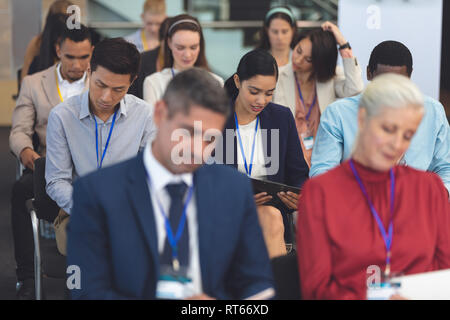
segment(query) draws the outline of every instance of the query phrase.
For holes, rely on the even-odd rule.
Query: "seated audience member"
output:
[[[437,175],[397,164],[409,146],[424,114],[424,99],[418,88],[405,76],[394,74],[385,74],[376,77],[367,87],[360,98],[358,114],[358,133],[354,149],[349,160],[324,174],[313,178],[305,184],[299,204],[297,242],[299,270],[302,295],[305,299],[366,299],[369,277],[374,273],[369,271],[369,267],[378,266],[385,279],[379,278],[382,282],[389,280],[390,275],[401,274],[406,275],[450,268],[450,205],[445,187]]]
[[[50,62],[39,70],[32,70],[32,73],[44,70],[53,65],[57,56],[54,47],[60,32],[64,28],[61,28],[62,24],[54,24],[66,19],[59,19],[63,16],[67,19],[67,8],[74,4],[66,0],[55,0],[49,8],[46,19],[46,22],[44,26],[43,31],[33,38],[29,43],[25,52],[24,61],[22,68],[20,81],[22,81],[25,76],[29,74],[30,67],[34,59],[42,53],[42,56],[46,56]]]
[[[292,62],[281,70],[273,101],[290,108],[295,119],[298,133],[302,147],[303,153],[308,164],[310,166],[312,152],[320,119],[320,115],[330,103],[334,102],[338,98],[352,96],[361,92],[364,86],[359,65],[353,54],[349,44],[335,25],[329,22],[325,22],[320,29],[304,33],[299,36],[292,55]],[[339,50],[343,63],[343,69],[336,66],[338,51],[335,45],[339,45]]]
[[[194,66],[203,68],[209,71],[209,69],[205,54],[205,44],[202,29],[199,22],[196,18],[185,14],[181,14],[170,19],[170,25],[165,36],[164,45],[164,66],[162,71],[153,74],[145,78],[143,88],[144,100],[153,104],[161,98],[170,80],[179,72],[194,67]],[[223,79],[216,75],[211,74],[222,83]]]
[[[25,168],[19,180],[13,185],[11,205],[13,239],[17,266],[16,273],[18,281],[18,299],[34,299],[34,250],[31,220],[25,206],[25,200],[33,198],[33,182],[34,160],[46,154],[46,130],[49,113],[52,108],[63,101],[86,90],[88,86],[87,70],[92,51],[90,34],[87,28],[82,25],[80,29],[70,30],[66,28],[62,31],[62,35],[56,46],[56,52],[60,62],[43,71],[24,78],[21,91],[12,115],[12,126],[9,139],[10,147],[15,156],[19,159]],[[38,143],[34,147],[33,142],[36,137]]]
[[[216,153],[217,161],[231,165],[252,178],[274,181],[296,187],[300,187],[308,177],[308,167],[304,160],[293,117],[288,108],[275,104],[271,102],[278,75],[278,69],[275,59],[266,51],[259,48],[248,53],[241,58],[236,72],[225,84],[230,96],[232,113],[226,122],[224,135],[222,155]],[[286,243],[293,244],[293,236],[290,228],[292,220],[292,212],[297,208],[298,194],[290,192],[278,195],[282,201],[281,207],[274,206],[270,195],[259,193],[254,196],[260,221],[270,257],[286,254]],[[232,163],[227,163],[227,157],[234,159]],[[227,130],[234,132],[231,136],[227,134]],[[229,150],[226,145],[230,145],[234,148]],[[228,155],[234,151],[233,158]]]
[[[293,13],[289,7],[280,6],[270,9],[267,13],[264,20],[264,25],[260,32],[260,42],[257,48],[268,50],[276,60],[280,73],[282,68],[292,61],[292,48],[295,48],[297,36],[297,30],[296,19]]]
[[[144,28],[138,30],[134,33],[124,38],[130,43],[134,44],[139,51],[141,53],[146,51],[153,50],[158,47],[159,47],[160,43],[159,31],[162,23],[166,17],[166,5],[165,0],[146,0],[143,6],[143,11],[141,15],[142,20],[144,25]]]
[[[152,50],[146,51],[141,53],[141,61],[139,70],[137,78],[132,84],[129,89],[128,94],[132,94],[141,99],[143,99],[143,84],[146,77],[156,72],[161,71],[161,67],[163,63],[163,50],[164,36],[170,23],[170,18],[166,18],[161,24],[159,34],[161,45],[156,48]]]
[[[104,40],[95,46],[92,56],[89,73],[90,79],[89,91],[64,101],[50,112],[47,129],[47,151],[45,176],[47,193],[58,205],[61,209],[59,214],[54,223],[58,248],[62,255],[66,253],[66,235],[65,230],[72,207],[72,183],[73,179],[95,170],[133,157],[144,147],[146,143],[155,133],[155,129],[152,119],[153,108],[142,100],[126,93],[131,83],[135,79],[138,69],[140,56],[135,46],[120,38]]]
[[[78,180],[74,189],[74,207],[68,233],[68,263],[79,266],[82,271],[81,288],[71,290],[72,298],[79,299],[212,299],[263,299],[273,297],[274,292],[271,266],[257,217],[251,186],[247,178],[233,169],[220,165],[202,165],[203,160],[212,153],[207,151],[212,142],[199,143],[195,148],[195,139],[202,139],[208,131],[215,131],[219,137],[229,112],[228,99],[220,83],[206,71],[198,68],[193,68],[176,75],[169,84],[163,98],[156,103],[154,117],[158,130],[156,138],[146,146],[143,153],[128,161],[91,174]],[[184,146],[181,156],[187,156],[187,161],[178,162],[178,153],[173,152],[180,144]],[[182,142],[171,138],[177,131],[184,132]]]
[[[312,164],[309,176],[315,176],[327,171],[343,162],[350,157],[357,131],[357,119],[358,105],[362,95],[339,100],[329,106],[322,115],[317,135],[315,147],[312,156]],[[450,190],[450,134],[449,125],[445,117],[445,112],[441,103],[425,95],[424,105],[425,114],[419,128],[401,162],[417,169],[435,172],[440,176],[448,190]],[[398,41],[384,41],[376,46],[372,51],[367,69],[367,77],[369,81],[384,73],[396,73],[410,77],[413,69],[412,57],[408,48]]]

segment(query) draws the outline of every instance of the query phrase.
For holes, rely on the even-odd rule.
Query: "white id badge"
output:
[[[382,282],[382,283],[370,285],[367,289],[367,300],[386,300],[390,299],[391,295],[398,294],[400,287],[400,283],[384,282]]]
[[[309,150],[313,148],[314,142],[314,137],[306,134],[302,134],[302,138],[303,144],[306,150]]]
[[[162,273],[159,277],[157,284],[156,291],[156,299],[171,299],[175,300],[184,299],[189,297],[193,295],[193,286],[192,281],[187,275],[187,271],[185,267],[182,267],[180,271],[176,272],[169,266],[161,268]]]

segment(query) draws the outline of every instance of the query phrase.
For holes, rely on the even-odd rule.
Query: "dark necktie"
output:
[[[181,220],[184,204],[183,200],[186,192],[187,186],[184,182],[173,184],[169,184],[165,187],[170,196],[171,202],[170,200],[169,220],[173,235],[175,237]],[[188,222],[186,217],[184,228],[180,239],[177,244],[178,254],[179,265],[187,267],[189,263],[189,239]],[[168,237],[166,237],[163,253],[161,259],[161,265],[172,265],[173,260],[172,249],[168,240]]]

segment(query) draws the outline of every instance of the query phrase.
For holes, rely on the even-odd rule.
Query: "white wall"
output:
[[[439,99],[442,20],[442,0],[350,0],[339,0],[338,22],[342,32],[351,45],[354,53],[361,65],[364,79],[366,79],[366,69],[372,49],[379,43],[386,40],[394,40],[404,43],[410,50],[413,57],[413,68],[412,79],[421,89],[424,93],[436,99]]]

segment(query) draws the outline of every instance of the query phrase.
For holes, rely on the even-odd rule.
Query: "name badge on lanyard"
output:
[[[305,118],[307,125],[307,131],[301,134],[302,141],[304,146],[306,150],[309,150],[313,148],[314,142],[314,136],[312,131],[310,130],[309,121],[311,114],[311,112],[317,100],[317,93],[315,89],[315,95],[305,117]],[[302,105],[306,112],[306,106],[302,93],[300,85],[296,76],[294,72],[294,76],[296,83],[298,92],[300,100]]]
[[[372,214],[376,221],[384,242],[386,251],[386,265],[383,277],[383,282],[376,284],[368,285],[367,292],[367,299],[389,299],[389,297],[396,293],[399,287],[399,284],[391,282],[391,254],[393,234],[393,222],[395,181],[395,177],[392,167],[389,172],[390,174],[390,221],[387,233],[379,215],[370,199],[368,194],[356,169],[352,158],[349,162],[351,169],[360,188],[370,208]]]
[[[167,215],[159,199],[155,192],[155,198],[159,208],[159,210],[164,219],[167,239],[172,250],[172,265],[161,265],[156,291],[156,297],[159,299],[184,299],[192,296],[194,291],[192,279],[188,275],[188,266],[180,266],[178,259],[178,243],[181,237],[185,224],[187,220],[186,215],[187,209],[193,194],[194,187],[193,185],[189,188],[187,198],[183,207],[182,216],[175,234],[172,229]],[[150,176],[147,172],[147,176],[150,188],[153,188],[152,181]]]

